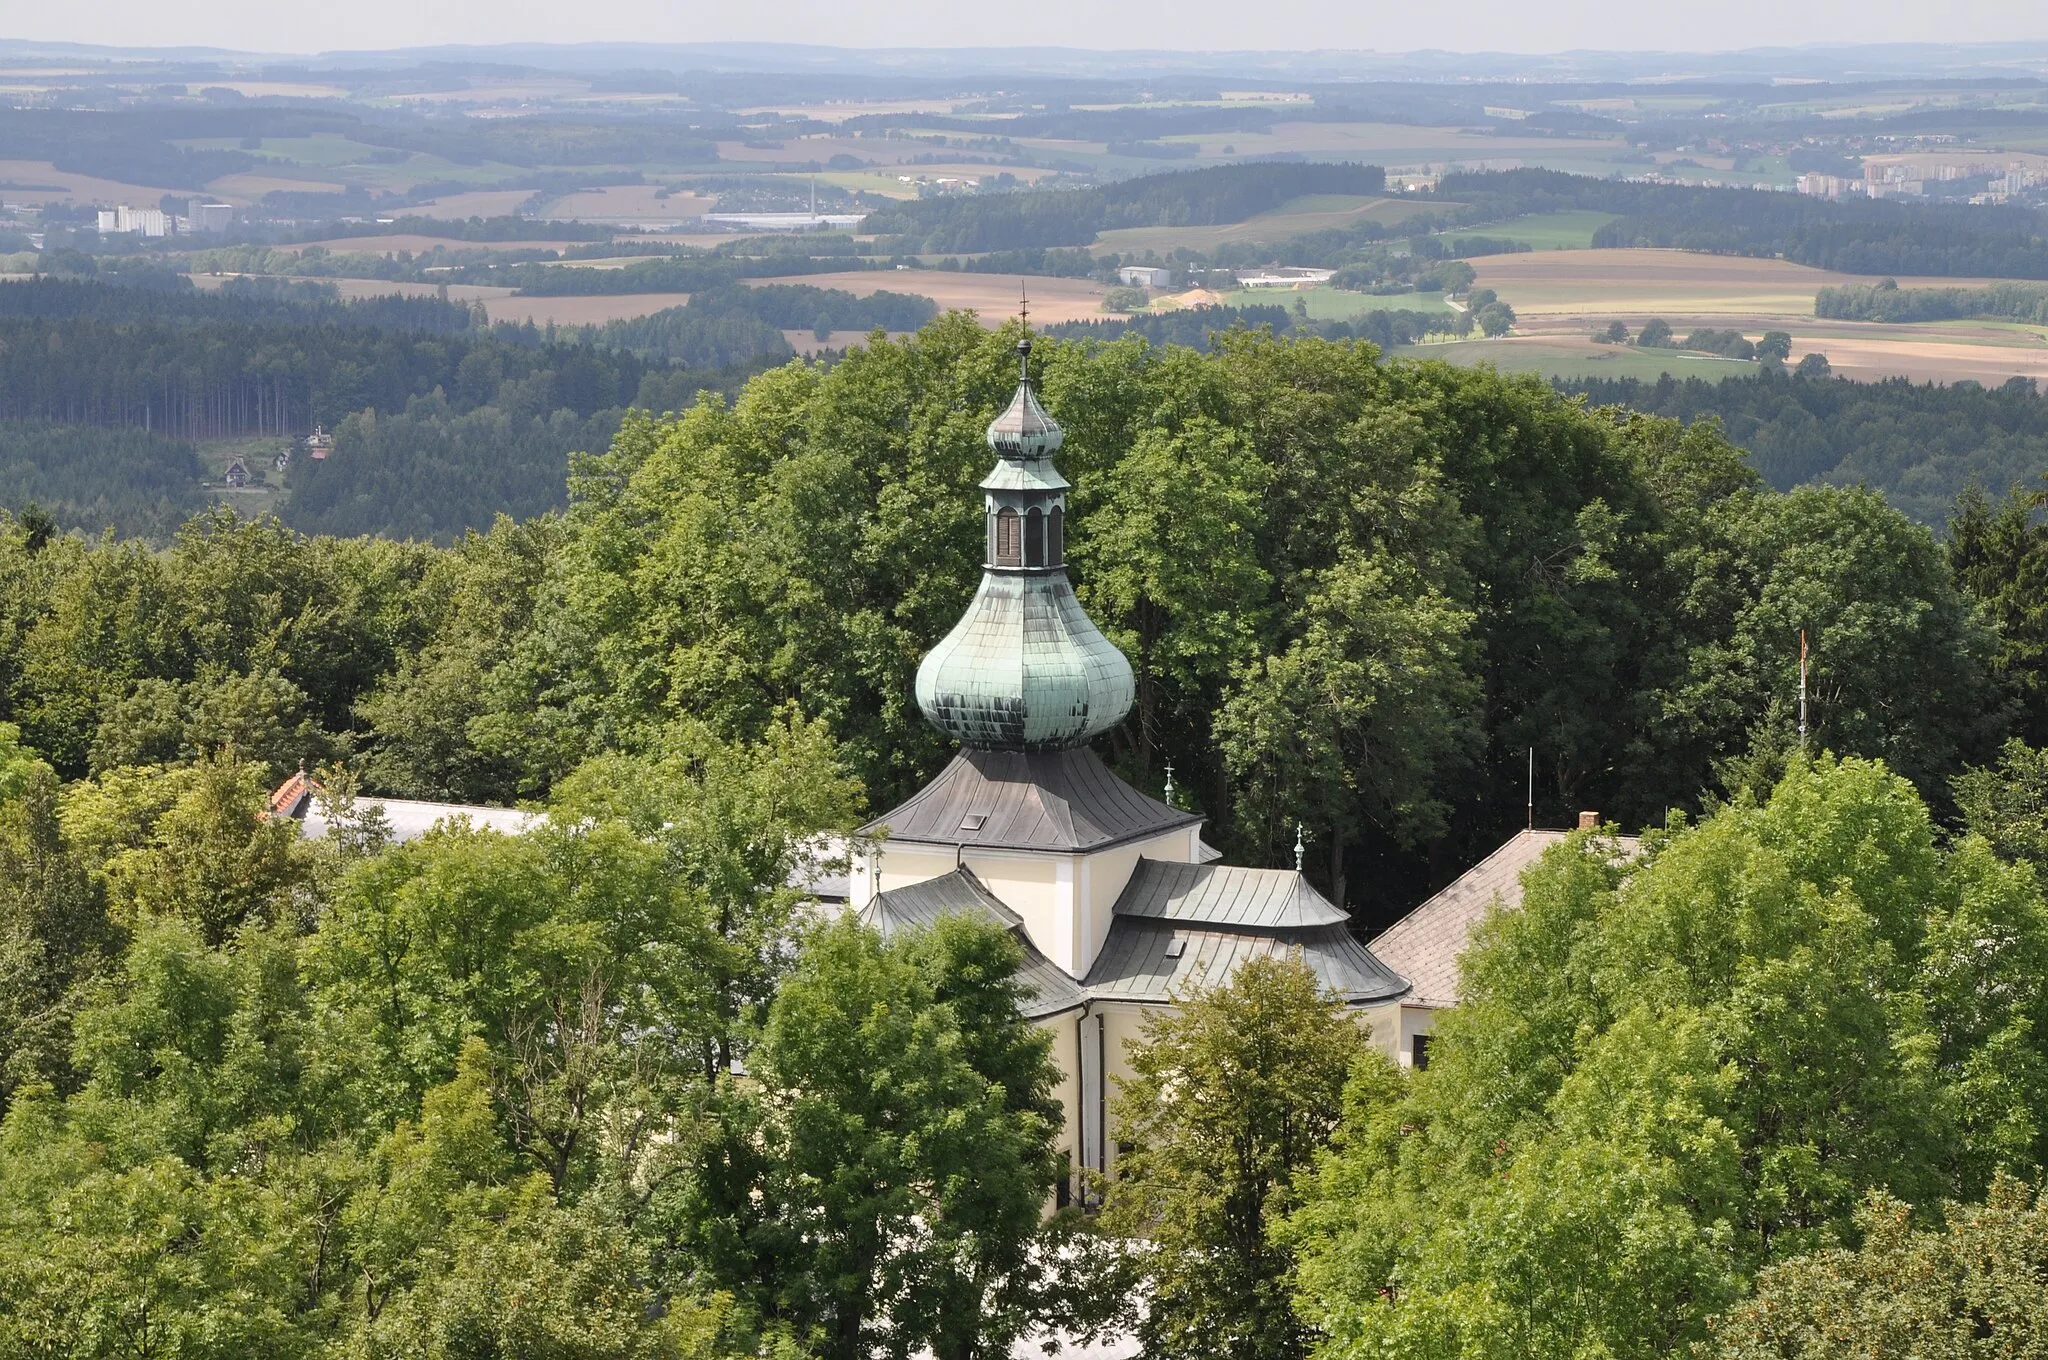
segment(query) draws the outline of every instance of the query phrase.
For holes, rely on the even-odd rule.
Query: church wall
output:
[[[1054,1093],[1063,1111],[1063,1122],[1055,1144],[1066,1155],[1069,1179],[1082,1168],[1080,1114],[1080,1098],[1081,1086],[1078,1067],[1080,1036],[1079,1012],[1070,1012],[1038,1022],[1052,1037],[1051,1055],[1060,1075]],[[1058,1207],[1056,1194],[1054,1202],[1047,1205],[1049,1211]]]
[[[1127,1042],[1141,1041],[1144,1015],[1150,1010],[1165,1007],[1112,1006],[1101,1008],[1104,1024],[1106,1093],[1107,1107],[1105,1118],[1105,1149],[1109,1175],[1116,1176],[1116,1160],[1123,1135],[1116,1114],[1116,1105],[1123,1089],[1122,1084],[1134,1077]]]
[[[884,844],[880,848],[880,869],[876,884],[876,892],[886,892],[928,881],[952,872],[955,868],[954,853],[950,850],[929,850]]]
[[[1084,976],[1103,946],[1111,925],[1114,905],[1129,882],[1140,857],[1171,862],[1194,862],[1197,832],[1177,830],[1152,839],[1097,852],[1080,858],[1079,920],[1076,927],[1080,949],[1076,974]]]
[[[994,895],[1022,917],[1025,930],[1034,946],[1055,964],[1073,974],[1074,944],[1071,901],[1071,856],[1010,856],[981,853],[969,850],[961,860]]]

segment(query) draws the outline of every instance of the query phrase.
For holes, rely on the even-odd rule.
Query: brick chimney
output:
[[[1585,830],[1599,829],[1600,819],[1598,811],[1584,810],[1579,813],[1578,820],[1578,829]]]

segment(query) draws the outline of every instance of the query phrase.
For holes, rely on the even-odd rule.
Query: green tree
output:
[[[1148,784],[1160,725],[1163,693],[1197,695],[1219,689],[1256,640],[1269,584],[1254,547],[1268,470],[1229,431],[1206,417],[1195,417],[1177,431],[1149,429],[1106,475],[1078,561],[1088,583],[1087,602],[1133,662],[1137,691],[1132,730],[1137,781]]]
[[[780,1156],[765,1191],[786,1223],[780,1309],[800,1334],[815,1331],[824,1356],[909,1355],[925,1345],[947,1360],[1003,1355],[1026,1327],[1044,1321],[1042,1262],[1033,1255],[1041,1213],[1061,1169],[1052,1146],[1061,1122],[1051,1092],[1050,1036],[1021,1017],[1014,974],[1023,956],[1005,932],[960,920],[943,923],[929,939],[913,933],[887,943],[849,919],[816,927],[777,993],[753,1067],[777,1116]]]
[[[105,968],[122,941],[107,915],[104,889],[65,838],[59,814],[57,781],[45,765],[16,761],[0,767],[0,777],[13,791],[0,795],[0,1113],[17,1088],[33,1082],[68,1090],[73,1084],[69,1060],[72,1018],[85,986]],[[19,785],[23,763],[30,767]]]
[[[2002,1175],[1983,1204],[1949,1204],[1943,1230],[1915,1230],[1909,1205],[1876,1190],[1858,1212],[1859,1245],[1829,1248],[1776,1265],[1760,1273],[1754,1293],[1714,1323],[1711,1338],[1695,1353],[1720,1360],[1818,1360],[1845,1355],[1910,1355],[1935,1360],[1975,1360],[1979,1357],[2036,1357],[2048,1353],[2048,1327],[2040,1303],[2040,1280],[2048,1265],[2048,1210],[2023,1182]]]
[[[2026,1110],[2039,1096],[2040,1045],[2030,1036],[2040,991],[2023,979],[2047,941],[2039,889],[2027,872],[1997,870],[1980,849],[1943,856],[1924,806],[1907,783],[1873,762],[1795,762],[1764,805],[1742,800],[1649,842],[1635,863],[1604,837],[1582,832],[1525,876],[1523,910],[1489,918],[1463,962],[1463,1003],[1440,1023],[1429,1066],[1405,1101],[1347,1122],[1292,1230],[1303,1259],[1301,1304],[1330,1358],[1405,1351],[1474,1356],[1553,1354],[1666,1355],[1704,1338],[1707,1323],[1767,1265],[1853,1238],[1864,1194],[1882,1186],[1920,1202],[1981,1193],[1999,1160],[2041,1156]],[[2018,980],[2011,1006],[1997,993]]]
[[[2048,502],[2048,493],[2015,489],[1995,509],[1974,483],[1959,497],[1949,521],[1945,552],[1959,587],[1973,599],[1996,632],[1997,648],[1990,661],[1994,672],[2022,708],[2016,734],[2037,745],[2048,743],[2048,526],[2040,522],[2040,511]]]
[[[2035,749],[2016,737],[2003,745],[1996,766],[1968,769],[1954,780],[1955,799],[1968,829],[2005,858],[2030,860],[2037,866],[2048,866],[2048,750]]]
[[[1390,1100],[1399,1087],[1390,1065],[1366,1049],[1364,1032],[1343,1006],[1320,992],[1313,972],[1297,960],[1249,959],[1227,983],[1190,994],[1174,1011],[1147,1015],[1142,1040],[1130,1046],[1131,1077],[1118,1098],[1119,1126],[1131,1147],[1120,1155],[1104,1208],[1105,1225],[1131,1239],[1147,1288],[1139,1335],[1149,1355],[1284,1360],[1306,1354],[1310,1334],[1289,1308],[1294,1281],[1292,1247],[1269,1231],[1293,1204],[1296,1183],[1339,1122],[1347,1079],[1355,1070],[1354,1091]]]
[[[1308,603],[1306,632],[1282,655],[1245,670],[1217,722],[1218,740],[1252,814],[1275,836],[1289,817],[1302,818],[1328,839],[1334,898],[1345,902],[1345,848],[1364,824],[1407,844],[1425,840],[1445,828],[1444,773],[1471,752],[1477,689],[1464,665],[1472,616],[1430,585],[1407,561],[1350,554],[1323,576]]]

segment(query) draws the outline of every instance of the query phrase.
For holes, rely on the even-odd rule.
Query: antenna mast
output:
[[[1533,832],[1534,778],[1533,745],[1528,748],[1527,805],[1527,811],[1526,830]]]
[[[1799,749],[1804,753],[1807,745],[1808,723],[1808,642],[1806,630],[1802,629],[1800,635],[1799,701],[1798,724]]]

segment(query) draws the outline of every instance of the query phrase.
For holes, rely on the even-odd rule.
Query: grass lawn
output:
[[[1754,373],[1754,363],[1662,350],[1647,351],[1625,346],[1595,346],[1536,338],[1497,340],[1465,340],[1397,347],[1391,357],[1414,359],[1438,359],[1465,366],[1490,363],[1505,373],[1535,373],[1547,378],[1637,378],[1652,382],[1667,372],[1676,378],[1699,377],[1711,380]]]

